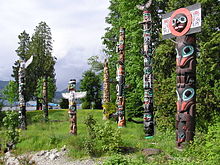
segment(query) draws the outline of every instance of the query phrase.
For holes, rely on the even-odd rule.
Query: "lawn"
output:
[[[27,130],[21,132],[21,141],[16,145],[16,149],[13,153],[20,154],[34,151],[47,150],[55,148],[62,148],[65,144],[69,151],[69,156],[75,159],[82,159],[87,158],[92,155],[89,155],[85,146],[85,142],[89,140],[89,142],[94,139],[89,139],[88,131],[87,126],[84,122],[90,113],[93,117],[99,126],[105,127],[105,121],[102,120],[102,110],[77,110],[77,122],[78,132],[77,136],[69,135],[69,118],[67,110],[49,110],[49,122],[45,123],[42,119],[43,115],[43,111],[32,111],[27,113],[28,121],[28,126]],[[127,150],[121,151],[121,154],[127,159],[139,160],[139,163],[132,163],[135,164],[143,164],[143,162],[154,164],[195,164],[197,158],[189,155],[190,150],[186,148],[183,152],[179,151],[175,149],[175,130],[160,131],[156,131],[156,135],[151,139],[144,139],[143,124],[136,124],[128,121],[126,128],[117,128],[117,123],[111,119],[108,123],[112,129],[108,131],[119,130],[120,138],[122,139],[121,148],[125,148]],[[148,148],[161,149],[161,153],[153,156],[147,157],[144,156],[142,150]],[[121,162],[121,157],[116,155],[112,152],[102,152],[98,154],[97,153],[96,157],[109,157],[114,159],[120,159]],[[101,143],[97,142],[94,147],[100,151]],[[117,139],[113,140],[109,143],[114,143]],[[108,136],[114,136],[113,134],[111,135],[105,135]]]

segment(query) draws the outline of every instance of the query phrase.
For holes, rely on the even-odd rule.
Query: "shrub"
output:
[[[141,158],[132,158],[124,156],[117,154],[119,155],[114,155],[110,157],[104,161],[103,165],[142,165],[147,164],[143,161],[145,160]]]
[[[94,119],[92,115],[89,115],[84,122],[87,126],[88,134],[87,138],[85,139],[84,146],[87,152],[90,156],[97,156],[102,153],[111,153],[116,152],[116,153],[120,151],[120,147],[122,144],[122,140],[120,130],[118,129],[113,128],[110,124],[110,122],[105,122],[104,125],[98,125],[96,120]]]
[[[91,103],[86,101],[85,100],[82,104],[82,109],[90,109],[91,107]]]
[[[109,116],[114,113],[116,112],[116,108],[115,104],[111,103],[112,102],[108,102],[106,103],[105,103],[102,105],[104,110],[104,114],[103,114],[105,119],[109,119]]]
[[[69,104],[68,99],[63,99],[63,97],[60,103],[61,110],[62,109],[68,109]]]
[[[6,111],[6,115],[3,119],[4,126],[6,127],[6,132],[5,130],[6,138],[6,142],[9,149],[13,149],[11,148],[14,147],[19,141],[19,135],[20,137],[19,133],[20,131],[16,128],[18,128],[19,122],[18,113],[14,111]]]

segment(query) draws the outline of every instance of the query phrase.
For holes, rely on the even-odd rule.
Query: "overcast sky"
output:
[[[0,21],[1,19],[0,28],[0,80],[11,80],[12,66],[18,58],[15,52],[18,46],[18,35],[25,30],[31,37],[34,32],[35,27],[42,21],[46,22],[51,29],[53,41],[53,55],[57,57],[57,62],[55,66],[58,91],[66,88],[69,79],[76,78],[78,82],[83,72],[90,68],[87,64],[87,59],[91,56],[100,54],[102,49],[103,49],[101,37],[104,35],[105,31],[104,29],[109,26],[105,22],[105,18],[108,14],[109,0],[1,0],[0,9]]]

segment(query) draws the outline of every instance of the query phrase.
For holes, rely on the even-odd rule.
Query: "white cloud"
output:
[[[105,23],[105,18],[108,14],[108,9],[109,4],[108,0],[18,0],[6,0],[1,2],[0,9],[0,21],[1,19],[0,29],[1,33],[0,38],[0,58],[5,60],[0,60],[0,80],[7,80],[11,79],[12,67],[14,61],[18,58],[15,52],[18,46],[18,40],[17,36],[24,30],[31,35],[33,34],[35,28],[40,21],[45,21],[51,29],[52,35],[54,41],[53,48],[54,48],[53,53],[58,58],[56,66],[56,74],[58,89],[62,89],[66,84],[70,78],[81,77],[81,73],[87,69],[88,69],[87,60],[91,55],[97,55],[102,47],[101,42],[101,38],[104,34],[104,30],[107,25]]]

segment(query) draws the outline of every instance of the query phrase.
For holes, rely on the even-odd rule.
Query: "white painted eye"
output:
[[[183,101],[187,101],[191,99],[191,97],[192,99],[195,94],[195,90],[193,88],[189,88],[187,89],[183,92],[182,97]]]
[[[182,55],[183,57],[187,57],[193,54],[194,52],[194,47],[192,46],[187,45],[189,46],[185,46],[182,51]]]
[[[177,20],[181,23],[186,23],[187,22],[187,18],[184,16],[182,16]]]

